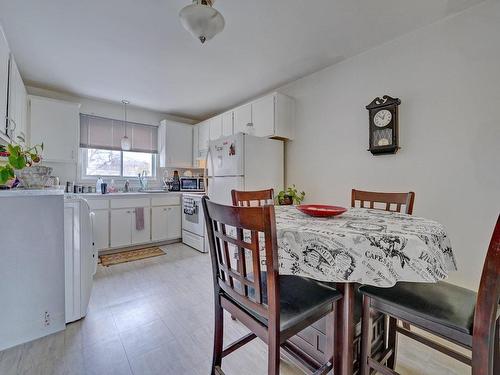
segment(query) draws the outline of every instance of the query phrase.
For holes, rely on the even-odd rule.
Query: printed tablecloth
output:
[[[404,214],[371,209],[352,208],[342,215],[332,218],[317,218],[306,215],[292,206],[275,206],[279,254],[279,274],[297,275],[330,282],[354,282],[382,287],[391,287],[398,281],[421,282],[435,282],[446,278],[448,273],[457,269],[449,238],[444,227],[435,221]]]

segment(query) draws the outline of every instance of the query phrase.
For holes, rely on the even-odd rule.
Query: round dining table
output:
[[[333,282],[344,295],[336,314],[335,367],[344,375],[351,375],[353,371],[354,299],[354,286],[359,283],[381,287],[391,287],[400,281],[426,283],[433,283],[446,278],[450,272],[457,270],[456,264],[449,238],[443,225],[435,221],[406,214],[375,209],[359,208],[352,208],[340,216],[327,218],[313,217],[303,213],[293,206],[275,206],[278,247],[279,273],[285,275],[294,275],[326,282]]]

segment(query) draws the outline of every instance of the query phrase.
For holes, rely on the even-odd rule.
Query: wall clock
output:
[[[368,150],[374,155],[385,154],[392,154],[397,152],[399,148],[399,138],[398,132],[399,128],[398,117],[398,108],[401,103],[400,99],[386,95],[381,98],[377,97],[365,108],[369,111],[369,146]]]

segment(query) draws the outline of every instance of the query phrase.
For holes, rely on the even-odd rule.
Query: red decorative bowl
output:
[[[347,211],[347,209],[343,207],[336,206],[322,205],[300,205],[296,206],[298,210],[304,213],[314,217],[331,217],[340,215]]]

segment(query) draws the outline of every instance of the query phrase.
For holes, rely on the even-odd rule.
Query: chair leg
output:
[[[336,302],[334,305],[334,310],[326,316],[326,338],[325,359],[325,363],[331,362],[333,367],[332,371],[328,373],[333,375],[339,374],[339,370],[335,368],[335,363],[334,359],[335,351],[334,353],[335,347],[334,343],[335,335],[335,317],[337,306]]]
[[[274,334],[270,332],[272,330],[269,330],[268,349],[268,375],[279,375],[280,363],[280,351],[279,338],[278,334]]]
[[[364,295],[363,300],[363,307],[362,326],[361,349],[361,360],[360,358],[361,375],[370,375],[370,368],[368,364],[368,360],[371,356],[372,326],[372,321],[370,311],[370,297]]]
[[[397,325],[397,319],[390,317],[389,316],[388,329],[388,338],[387,347],[392,349],[393,350],[393,354],[388,358],[387,363],[387,367],[388,367],[393,370],[395,369],[397,350],[397,333],[396,329]]]
[[[223,328],[224,324],[223,319],[224,316],[222,307],[217,301],[215,304],[215,321],[214,332],[213,353],[213,357],[211,373],[213,375],[219,374],[216,369],[216,367],[221,367],[222,362],[223,340]]]

